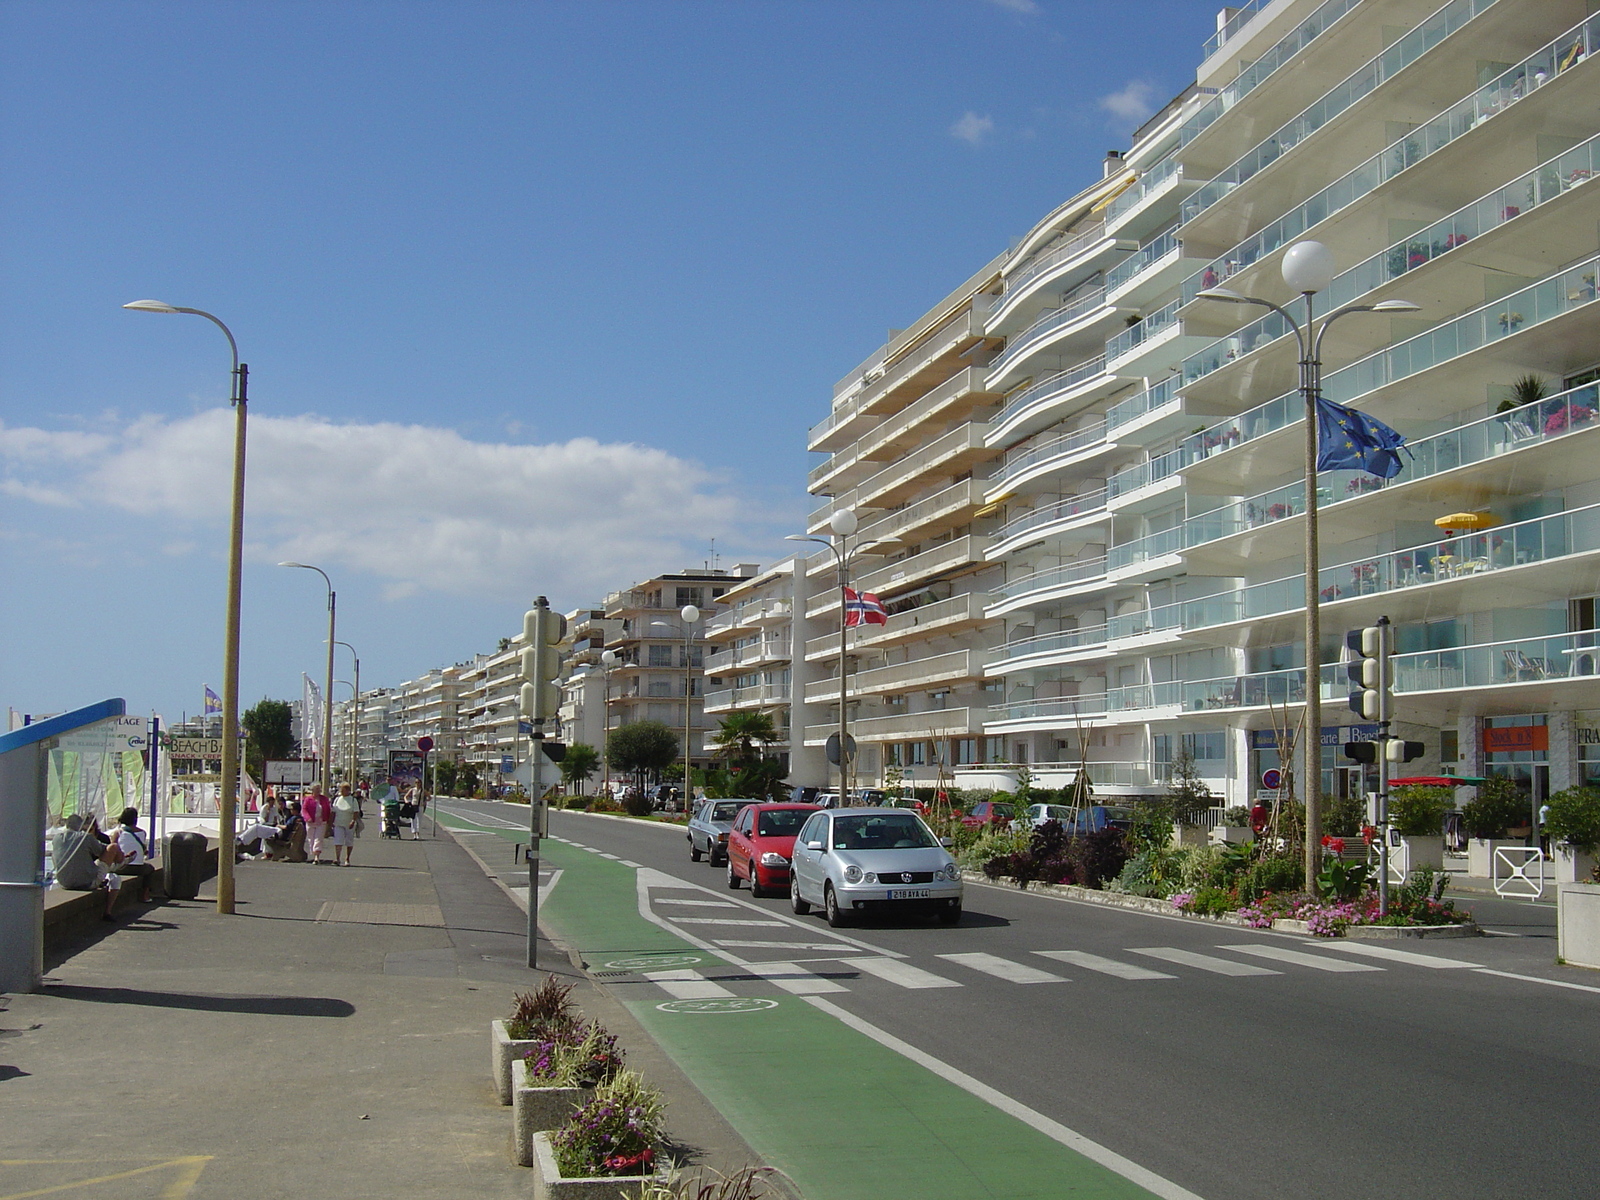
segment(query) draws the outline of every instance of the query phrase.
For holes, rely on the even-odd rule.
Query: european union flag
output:
[[[1404,437],[1387,425],[1366,414],[1319,397],[1317,401],[1319,444],[1317,470],[1344,469],[1360,469],[1386,479],[1395,477],[1403,467],[1397,450],[1406,444]]]

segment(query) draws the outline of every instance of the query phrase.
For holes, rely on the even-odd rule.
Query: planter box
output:
[[[614,1176],[579,1178],[564,1178],[559,1174],[548,1133],[538,1132],[533,1135],[534,1197],[538,1200],[619,1200],[625,1190],[637,1196],[643,1185],[658,1177],[653,1175]]]
[[[1600,884],[1564,883],[1557,886],[1558,936],[1558,955],[1568,964],[1600,969]]]
[[[1501,847],[1526,847],[1526,842],[1513,839],[1494,840],[1474,838],[1468,840],[1468,860],[1467,875],[1475,877],[1493,877],[1494,850]]]
[[[1557,884],[1570,883],[1591,883],[1593,879],[1592,873],[1596,864],[1596,856],[1575,849],[1567,843],[1559,843],[1554,847],[1555,867],[1555,879]]]
[[[1404,863],[1404,877],[1409,877],[1411,872],[1425,867],[1442,872],[1444,864],[1444,840],[1442,834],[1412,837],[1402,837],[1400,847],[1391,847],[1391,861],[1398,857]]]
[[[593,1088],[543,1086],[529,1085],[526,1074],[527,1063],[518,1058],[512,1064],[512,1099],[516,1161],[523,1166],[534,1166],[533,1134],[556,1129],[566,1122],[574,1110],[590,1102],[594,1096]]]
[[[504,1021],[496,1020],[491,1023],[491,1070],[500,1103],[507,1106],[513,1104],[512,1081],[512,1064],[538,1044],[532,1040],[514,1040],[509,1038]]]
[[[1247,844],[1256,840],[1252,829],[1248,826],[1236,826],[1218,825],[1212,829],[1210,836],[1212,842],[1228,844]]]
[[[1423,939],[1471,937],[1481,936],[1481,929],[1474,923],[1468,923],[1438,926],[1402,926],[1356,925],[1348,927],[1343,936],[1353,940]],[[1274,932],[1288,932],[1313,937],[1306,921],[1277,917],[1272,924]]]

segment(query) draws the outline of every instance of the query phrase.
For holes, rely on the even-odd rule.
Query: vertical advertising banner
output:
[[[411,786],[420,786],[422,781],[424,754],[419,750],[390,750],[389,755],[388,781],[403,793]]]

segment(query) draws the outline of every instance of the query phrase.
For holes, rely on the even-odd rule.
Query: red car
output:
[[[962,817],[962,824],[969,828],[976,828],[991,824],[996,825],[1008,824],[1016,818],[1015,806],[1011,803],[986,801],[977,803],[970,812]]]
[[[749,805],[740,812],[729,835],[727,854],[729,889],[738,889],[744,879],[749,879],[753,896],[788,893],[790,865],[796,835],[810,815],[818,810],[819,806],[799,803],[763,803]]]

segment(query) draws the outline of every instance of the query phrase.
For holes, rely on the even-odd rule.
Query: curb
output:
[[[1226,915],[1216,917],[1185,913],[1173,907],[1170,901],[1112,893],[1073,885],[1031,883],[1024,888],[989,880],[983,873],[963,869],[962,875],[963,882],[986,887],[1050,896],[1054,898],[1084,902],[1197,922],[1246,928],[1252,928],[1242,918]]]

